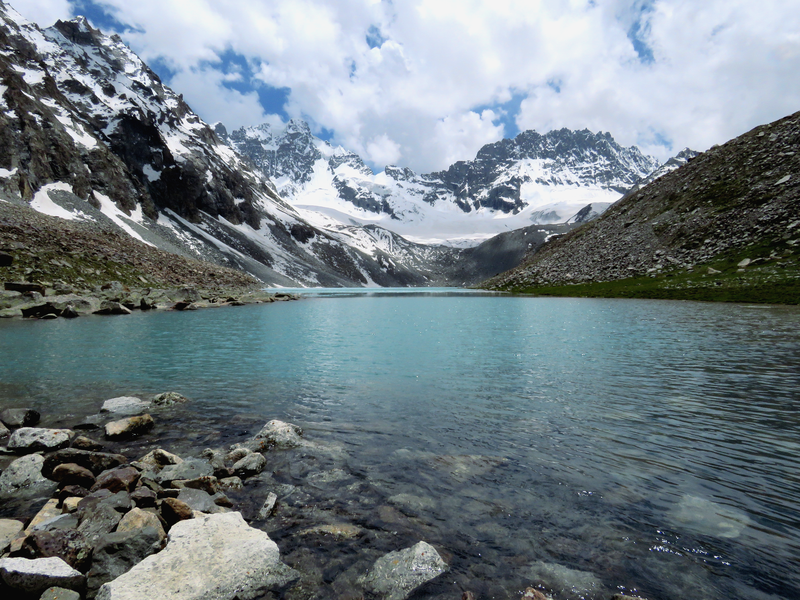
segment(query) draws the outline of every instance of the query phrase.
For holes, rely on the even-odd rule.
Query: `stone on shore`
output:
[[[23,530],[23,523],[13,519],[0,519],[0,554],[5,553],[12,541],[18,538]]]
[[[270,590],[280,590],[299,577],[298,573],[281,562],[277,545],[262,531],[249,527],[238,512],[203,516],[175,524],[170,532],[168,544],[164,550],[146,558],[126,573],[101,587],[97,596],[98,600],[138,600],[144,598],[169,598],[173,600],[245,600],[258,597]]]
[[[277,501],[278,499],[276,493],[270,492],[267,497],[267,498],[257,514],[257,518],[260,520],[265,520],[271,516],[275,510]]]
[[[0,496],[27,496],[50,495],[57,485],[42,475],[42,467],[45,459],[40,454],[30,454],[13,461],[0,475]]]
[[[0,419],[8,428],[12,429],[22,427],[30,427],[36,425],[40,419],[40,414],[35,410],[28,408],[11,408],[0,411]]]
[[[7,437],[11,434],[11,432],[1,421],[0,423],[0,439]]]
[[[62,429],[51,429],[28,427],[21,427],[13,432],[8,442],[8,449],[21,453],[35,452],[40,450],[49,451],[57,450],[67,447],[73,434],[72,430]]]
[[[40,596],[39,600],[80,600],[81,596],[78,592],[64,588],[54,586],[54,587],[49,588]]]
[[[56,466],[60,464],[73,463],[88,469],[96,476],[106,470],[111,469],[128,462],[126,457],[122,455],[102,452],[97,452],[71,448],[67,448],[50,454],[44,459],[44,463],[42,467],[42,474],[46,477],[51,477]]]
[[[92,439],[82,435],[80,435],[72,441],[71,447],[77,449],[92,451],[100,451],[104,450],[104,445]]]
[[[117,527],[117,532],[121,532],[138,530],[147,527],[151,527],[156,530],[162,542],[166,541],[167,535],[160,520],[156,514],[137,508],[133,508],[123,516]]]
[[[86,488],[91,488],[95,483],[95,477],[90,470],[75,463],[65,463],[56,466],[53,470],[50,478],[58,482],[64,487],[71,485],[75,485]]]
[[[261,473],[264,469],[267,463],[266,459],[261,453],[251,453],[237,461],[233,466],[232,469],[235,474],[241,477],[249,477]]]
[[[76,523],[74,517],[66,515],[58,519],[61,521],[67,521],[62,529],[55,521],[50,528],[30,532],[23,541],[19,554],[31,558],[40,558],[57,557],[62,559],[70,566],[80,571],[84,571],[88,568],[92,555],[92,549],[81,533],[70,527],[68,522],[71,518],[72,524]]]
[[[254,436],[252,440],[265,441],[268,447],[272,447],[280,449],[289,449],[299,447],[306,445],[305,441],[301,439],[302,434],[302,430],[299,426],[278,420],[271,420],[263,427],[261,431]]]
[[[150,452],[138,460],[137,462],[160,469],[166,466],[179,464],[183,462],[183,459],[176,455],[159,448]]]
[[[98,476],[95,483],[90,490],[92,492],[102,489],[107,489],[113,493],[125,490],[129,492],[133,491],[140,477],[139,471],[131,466],[121,466],[102,473]]]
[[[192,508],[185,502],[176,498],[164,498],[161,504],[161,516],[170,527],[181,521],[193,519],[195,514]]]
[[[192,510],[210,514],[223,511],[216,504],[212,496],[206,492],[198,489],[186,488],[181,489],[177,499],[178,500],[188,505]]]
[[[146,412],[150,405],[148,402],[132,396],[124,396],[105,400],[101,408],[101,412],[108,412],[120,415],[138,415]]]
[[[160,471],[156,477],[156,482],[161,484],[177,480],[195,479],[200,477],[213,475],[213,468],[207,460],[190,458],[176,464],[166,466]]]
[[[389,553],[376,561],[373,567],[367,575],[359,579],[360,583],[370,592],[385,600],[404,600],[418,587],[447,571],[448,567],[435,549],[423,540],[415,545],[406,549]]]
[[[135,416],[107,423],[105,427],[105,437],[111,440],[118,440],[131,438],[148,432],[153,428],[154,424],[152,417],[148,414]]]
[[[40,594],[48,588],[55,586],[71,589],[80,588],[84,582],[83,574],[71,567],[63,560],[57,557],[30,559],[19,557],[0,559],[0,576],[6,584],[13,589],[29,594]]]
[[[131,311],[120,303],[114,301],[106,300],[101,303],[99,310],[94,311],[94,314],[101,315],[130,315]]]
[[[90,569],[87,573],[87,597],[92,599],[103,584],[113,580],[125,573],[145,558],[161,550],[162,540],[158,531],[152,527],[145,527],[137,529],[113,532],[102,537],[95,548],[92,557],[92,564]]]

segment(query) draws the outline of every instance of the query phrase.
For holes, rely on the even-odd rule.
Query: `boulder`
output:
[[[48,588],[55,586],[71,589],[80,589],[84,583],[84,576],[78,571],[67,564],[63,559],[55,557],[32,559],[19,557],[0,559],[0,576],[9,588],[33,595],[38,595]]]
[[[213,468],[207,460],[190,458],[183,461],[177,464],[165,466],[158,474],[155,479],[159,483],[170,482],[174,480],[182,480],[195,479],[200,477],[213,475]]]
[[[55,483],[43,476],[42,469],[44,458],[37,454],[31,454],[13,461],[0,475],[0,497],[18,496],[22,495],[29,497],[44,495],[49,496],[56,487]]]
[[[145,486],[141,486],[129,495],[137,507],[142,508],[150,508],[156,506],[157,497],[157,493]]]
[[[42,450],[47,451],[52,451],[67,447],[73,434],[72,430],[62,429],[51,429],[28,427],[21,427],[13,432],[8,442],[8,448],[19,453],[28,453]]]
[[[4,282],[4,289],[7,291],[15,291],[23,293],[37,293],[42,296],[46,296],[46,290],[44,286],[40,284],[27,282]]]
[[[234,598],[244,600],[260,597],[270,590],[280,590],[299,577],[298,573],[280,562],[278,546],[263,532],[248,526],[238,512],[204,516],[178,523],[170,530],[169,541],[164,550],[146,558],[126,573],[101,587],[97,596],[97,600],[122,600],[148,598],[169,598],[173,600],[230,600]]]
[[[88,469],[96,476],[106,470],[119,466],[128,462],[125,456],[117,454],[90,451],[71,448],[67,448],[48,455],[45,459],[42,468],[42,474],[46,477],[51,477],[53,471],[57,465],[67,463],[74,463]]]
[[[114,531],[123,516],[131,507],[130,499],[125,491],[115,494],[111,494],[106,490],[101,490],[82,499],[78,504],[77,514],[79,519],[78,529],[92,546],[96,545],[103,536]]]
[[[194,511],[188,504],[183,501],[176,498],[165,498],[161,504],[161,516],[168,525],[172,526],[181,521],[192,519],[194,518]]]
[[[120,415],[136,415],[145,413],[150,406],[148,402],[132,396],[124,396],[105,400],[101,408],[101,412],[108,412]]]
[[[12,541],[20,537],[23,530],[23,523],[13,519],[0,519],[0,555],[6,552]]]
[[[54,480],[60,483],[62,487],[74,485],[85,488],[91,488],[95,483],[95,477],[90,470],[75,463],[65,463],[57,466],[53,469],[50,479]]]
[[[267,462],[265,457],[259,453],[251,453],[237,461],[233,466],[232,469],[235,474],[241,477],[249,477],[261,473],[264,469]]]
[[[70,566],[80,571],[84,571],[88,568],[92,554],[92,549],[79,531],[69,528],[51,528],[53,529],[31,531],[26,537],[18,554],[30,558],[37,558],[58,557],[62,559]],[[71,518],[67,514],[66,518]]]
[[[0,411],[0,420],[8,427],[12,429],[20,427],[30,427],[36,425],[40,419],[40,414],[35,410],[28,408],[11,408]]]
[[[102,537],[99,541],[93,552],[91,569],[87,573],[87,597],[91,598],[95,596],[99,588],[105,583],[113,580],[125,573],[148,556],[162,549],[162,538],[157,530],[151,526],[130,530],[113,532]]]
[[[415,545],[406,549],[389,553],[376,561],[372,569],[364,576],[359,578],[359,582],[370,592],[386,600],[404,600],[418,587],[447,571],[448,567],[435,549],[423,540]]]
[[[127,315],[131,314],[131,311],[120,303],[115,301],[106,300],[101,303],[100,308],[92,313],[99,315]]]
[[[219,482],[221,489],[226,490],[224,489],[230,490],[239,491],[244,488],[243,483],[239,477],[235,476],[231,477],[227,477],[219,480]]]
[[[159,536],[159,538],[162,542],[166,541],[167,535],[160,520],[156,514],[137,508],[133,508],[123,516],[117,527],[117,532],[133,531],[149,527],[155,529]]]
[[[277,420],[271,420],[264,426],[260,432],[253,437],[253,441],[263,441],[267,443],[268,447],[272,447],[282,449],[287,449],[299,447],[306,445],[305,441],[301,439],[302,434],[302,430],[299,426]]]
[[[100,474],[90,491],[94,492],[100,489],[107,489],[113,493],[124,491],[133,491],[140,477],[139,471],[131,466],[121,466],[114,469],[106,471]]]
[[[160,469],[166,466],[179,464],[183,462],[183,459],[176,455],[159,448],[150,452],[138,460],[137,462]]]
[[[82,435],[78,435],[72,442],[71,447],[82,450],[93,451],[100,451],[104,450],[104,445],[92,439]]]
[[[182,488],[190,488],[204,491],[210,495],[213,495],[222,490],[218,480],[215,476],[211,475],[212,476],[204,476],[192,479],[184,480],[173,480],[172,484],[177,487]]]
[[[112,440],[128,439],[148,432],[153,428],[154,424],[152,417],[148,414],[135,416],[107,423],[105,427],[105,437]]]
[[[70,319],[76,318],[80,316],[78,312],[74,306],[70,304],[62,311],[60,317]],[[55,589],[57,588],[52,588]]]
[[[80,600],[81,598],[80,594],[76,591],[54,586],[54,587],[49,588],[40,596],[39,600]]]
[[[152,405],[159,407],[168,407],[177,404],[183,404],[188,402],[188,398],[176,392],[171,391],[155,395],[152,399]]]
[[[193,511],[197,511],[205,513],[215,513],[220,512],[220,508],[216,504],[211,495],[201,490],[189,488],[183,488],[179,494],[177,500],[183,502],[189,506]]]

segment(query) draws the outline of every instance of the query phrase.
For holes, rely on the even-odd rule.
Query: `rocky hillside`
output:
[[[343,224],[375,224],[415,240],[473,246],[497,233],[538,224],[578,222],[599,214],[638,181],[650,175],[659,165],[655,159],[643,155],[636,147],[623,148],[608,134],[564,129],[543,134],[528,130],[515,137],[484,146],[472,161],[459,161],[444,171],[419,175],[407,168],[389,166],[375,175],[358,155],[315,137],[306,122],[292,119],[282,131],[265,125],[228,131],[218,123],[216,133],[240,153],[250,158],[263,174],[273,179],[280,194],[299,210],[304,218],[323,228]]]
[[[800,271],[796,254],[800,246],[800,112],[756,129],[693,158],[683,166],[631,193],[597,219],[545,245],[517,268],[487,282],[489,288],[547,292],[547,288],[561,286],[557,292],[605,295],[635,295],[638,286],[644,295],[660,297],[687,297],[779,301],[796,303],[800,297]],[[598,283],[623,281],[630,283],[627,292],[621,282],[613,286]]]

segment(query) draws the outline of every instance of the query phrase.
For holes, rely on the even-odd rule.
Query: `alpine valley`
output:
[[[228,132],[223,124],[208,125],[116,36],[105,36],[80,17],[42,30],[0,1],[0,93],[0,216],[14,211],[14,223],[36,220],[37,230],[50,229],[69,253],[75,230],[126,245],[128,255],[157,249],[243,271],[269,286],[396,286],[471,285],[511,268],[554,235],[561,234],[597,216],[641,181],[679,166],[695,153],[687,151],[663,166],[634,147],[621,148],[608,133],[562,130],[541,135],[531,130],[483,147],[472,161],[459,161],[444,171],[419,175],[406,168],[389,166],[377,175],[355,154],[315,137],[305,122],[293,119],[280,131],[265,125]],[[53,260],[12,275],[73,284],[92,283],[91,275],[65,271]],[[19,234],[7,227],[0,248],[10,254],[29,252]],[[154,280],[153,273],[118,273],[123,284],[126,278]]]

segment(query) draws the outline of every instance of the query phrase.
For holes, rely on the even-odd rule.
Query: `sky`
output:
[[[622,146],[634,145],[663,161],[687,146],[701,151],[766,123],[800,110],[800,10],[787,0],[138,0],[12,0],[8,3],[24,16],[43,27],[81,14],[106,33],[118,33],[207,123],[222,122],[230,129],[268,122],[276,126],[294,117],[308,121],[316,135],[360,154],[375,170],[392,163],[423,173],[444,169],[455,161],[472,159],[480,147],[531,128],[541,133],[564,127],[609,132]]]

